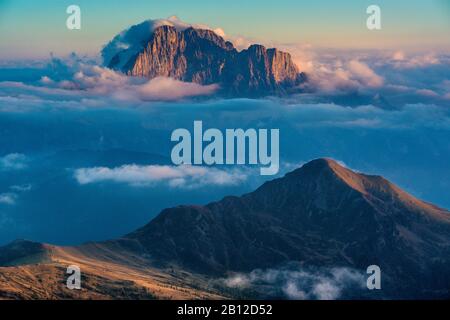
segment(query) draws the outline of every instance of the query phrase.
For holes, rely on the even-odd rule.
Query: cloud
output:
[[[7,205],[14,205],[16,204],[19,197],[19,193],[27,192],[31,190],[31,185],[29,184],[26,184],[22,185],[14,185],[9,187],[10,190],[15,192],[9,192],[1,193],[0,196],[0,204]]]
[[[156,165],[132,165],[125,165],[113,168],[102,167],[82,168],[75,170],[74,175],[79,184],[83,185],[102,182],[111,182],[122,183],[134,186],[150,186],[158,184],[166,184],[170,187],[177,188],[187,188],[187,189],[204,187],[209,185],[224,186],[232,186],[241,183],[247,179],[248,175],[244,171],[235,169],[225,170],[209,167],[205,167],[185,165],[180,166]]]
[[[213,93],[218,89],[218,85],[208,85],[204,86],[199,84],[184,82],[170,78],[160,77],[148,80],[142,78],[130,77],[106,68],[95,65],[80,65],[78,71],[75,70],[71,79],[66,79],[56,83],[56,86],[60,88],[74,91],[78,90],[80,95],[85,95],[88,97],[95,97],[110,96],[117,100],[136,101],[161,100],[179,100],[185,98],[197,96],[209,95]]]
[[[0,170],[19,170],[23,169],[27,167],[27,158],[25,155],[18,153],[13,153],[5,155],[4,157],[0,157]]]
[[[316,62],[316,67],[309,73],[310,83],[308,84],[312,89],[318,93],[353,92],[357,90],[365,90],[369,88],[378,88],[383,85],[384,79],[379,75],[365,63],[355,59],[346,62],[337,60],[332,65],[324,63],[320,64]]]
[[[0,204],[10,205],[14,205],[16,203],[17,195],[13,193],[4,193],[0,194]]]
[[[231,275],[227,278],[221,280],[225,287],[243,290],[253,290],[265,295],[267,298],[280,297],[297,300],[335,300],[343,297],[348,291],[357,290],[361,290],[365,285],[365,279],[362,272],[354,269],[344,267],[328,268],[306,268],[296,264],[291,264],[289,266],[277,269],[258,269],[254,270],[249,273],[236,273]]]
[[[392,62],[395,68],[402,69],[406,69],[436,65],[441,64],[441,59],[434,53],[430,53],[415,55],[408,58],[404,52],[396,52],[393,57]]]
[[[420,89],[416,91],[417,93],[417,94],[430,97],[436,97],[440,96],[434,91],[429,89]]]
[[[292,55],[302,71],[307,72],[308,82],[301,85],[304,94],[299,96],[300,100],[306,98],[310,102],[330,102],[343,105],[354,106],[366,104],[372,104],[382,108],[393,109],[409,104],[420,103],[434,104],[443,106],[448,104],[449,87],[445,85],[450,71],[450,56],[444,53],[413,53],[382,51],[368,51],[320,49],[304,46],[284,46]]]
[[[349,70],[352,72],[352,76],[357,80],[363,85],[371,87],[380,87],[383,83],[383,79],[372,70],[368,65],[357,60],[351,60],[348,65]]]
[[[189,83],[169,78],[160,77],[149,80],[144,78],[130,77],[115,71],[72,58],[64,62],[54,57],[47,68],[47,75],[41,77],[39,81],[32,83],[26,83],[14,81],[6,81],[0,82],[0,107],[5,111],[25,111],[39,107],[48,108],[54,106],[75,108],[102,107],[138,105],[147,101],[173,101],[202,96],[212,95],[219,87],[214,84],[204,86],[196,83]]]
[[[25,184],[21,185],[16,185],[10,186],[10,189],[17,192],[26,192],[31,190],[32,189],[32,185],[30,184]]]
[[[395,61],[401,61],[405,60],[405,53],[402,51],[397,51],[392,55],[392,59]]]
[[[137,89],[138,92],[143,100],[178,100],[184,98],[190,97],[212,95],[218,88],[217,84],[203,86],[195,83],[190,83],[184,82],[170,78],[158,77],[151,80]]]

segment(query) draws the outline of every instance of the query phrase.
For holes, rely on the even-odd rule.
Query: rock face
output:
[[[140,51],[134,54],[127,54],[127,47],[105,62],[108,67],[133,76],[152,78],[160,76],[169,77],[179,80],[206,85],[216,83],[220,85],[222,94],[233,96],[250,96],[281,95],[294,90],[303,81],[305,77],[293,62],[289,53],[282,52],[274,48],[268,49],[261,45],[252,45],[248,49],[238,52],[231,42],[226,41],[211,30],[196,29],[191,27],[180,31],[171,26],[160,26],[154,29]]]
[[[169,262],[197,272],[216,274],[232,271],[248,271],[260,268],[273,268],[290,261],[298,261],[305,265],[324,267],[342,266],[355,268],[364,272],[369,265],[379,265],[383,273],[383,295],[394,297],[437,297],[450,296],[450,212],[416,199],[381,177],[355,173],[328,159],[317,159],[281,178],[266,183],[255,191],[240,197],[228,197],[205,206],[181,206],[165,210],[147,225],[126,237],[123,241],[137,245],[157,261]]]

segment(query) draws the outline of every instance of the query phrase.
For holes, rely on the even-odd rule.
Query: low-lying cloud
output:
[[[184,82],[170,78],[164,77],[157,77],[140,86],[137,90],[140,97],[144,100],[177,100],[190,97],[211,95],[218,89],[218,85],[214,84],[210,85],[202,85],[195,83]]]
[[[35,82],[5,81],[0,82],[0,111],[28,111],[42,108],[65,107],[69,108],[128,107],[136,106],[142,103],[153,101],[174,101],[201,96],[208,96],[213,94],[220,88],[215,84],[207,85],[185,82],[165,77],[159,77],[152,79],[130,77],[118,72],[87,62],[83,62],[74,55],[65,61],[56,58],[52,59],[50,64],[46,67],[46,75],[42,76]]]
[[[188,189],[212,186],[232,186],[243,182],[248,179],[248,174],[241,170],[234,169],[224,170],[211,167],[205,167],[186,165],[179,166],[157,165],[136,165],[132,164],[113,168],[102,167],[82,168],[75,170],[74,175],[79,184],[83,185],[102,182],[111,182],[122,183],[133,186],[151,186],[159,184],[165,184],[173,188],[184,188]]]
[[[398,108],[411,103],[425,103],[443,105],[449,105],[448,95],[450,88],[447,84],[450,71],[450,58],[447,54],[431,53],[413,53],[381,51],[364,52],[356,51],[328,51],[292,46],[292,54],[300,69],[306,71],[310,81],[303,86],[306,92],[312,92],[315,98],[309,101],[321,102],[325,101],[354,106],[366,103],[375,105],[390,109]]]
[[[319,50],[306,45],[281,45],[277,47],[291,53],[300,70],[306,72],[308,81],[300,86],[303,93],[281,99],[301,103],[333,103],[346,106],[372,105],[391,110],[418,103],[448,106],[450,102],[450,58],[447,54],[437,53],[374,52]],[[214,97],[219,88],[219,84],[203,85],[162,77],[149,80],[144,78],[127,76],[123,74],[98,65],[98,61],[81,58],[74,54],[64,59],[52,57],[48,65],[39,69],[30,67],[30,74],[35,73],[41,75],[34,82],[27,78],[22,81],[14,75],[14,69],[9,67],[4,80],[0,82],[0,111],[24,111],[42,108],[65,107],[69,108],[112,107],[124,107],[149,106],[155,101],[176,101],[190,99],[197,97]]]
[[[365,279],[363,273],[357,270],[343,267],[339,267],[327,269],[323,268],[315,269],[292,265],[285,268],[275,269],[255,270],[249,273],[236,273],[221,281],[226,287],[241,290],[248,290],[259,291],[268,298],[285,298],[295,300],[334,300],[344,298],[349,291],[361,290],[365,285]]]

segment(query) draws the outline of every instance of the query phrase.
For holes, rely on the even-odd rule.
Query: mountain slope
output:
[[[188,269],[210,274],[220,274],[227,271],[249,271],[253,269],[273,267],[291,261],[299,261],[305,264],[323,267],[348,266],[362,270],[373,264],[379,265],[387,277],[401,279],[397,284],[391,284],[391,288],[397,290],[418,286],[418,291],[430,287],[450,288],[450,272],[445,266],[450,260],[450,212],[414,198],[381,177],[358,174],[329,159],[317,159],[281,178],[266,183],[255,191],[241,197],[227,197],[221,201],[202,206],[181,206],[165,210],[147,225],[126,237],[135,241],[156,260],[174,263]]]
[[[16,243],[0,250],[2,265],[17,265],[17,260],[27,264],[37,261],[27,259],[26,251],[32,256],[39,252],[41,259],[35,268],[55,268],[74,263],[83,266],[93,287],[103,281],[108,283],[102,297],[114,297],[118,281],[129,281],[129,292],[146,297],[150,294],[162,298],[175,297],[208,298],[221,296],[216,287],[210,287],[209,281],[226,276],[229,272],[248,272],[255,269],[278,268],[293,261],[312,269],[348,267],[365,273],[367,267],[374,264],[380,266],[382,273],[382,291],[379,295],[384,298],[450,298],[450,212],[412,197],[382,177],[356,173],[329,159],[316,159],[280,178],[265,183],[255,191],[239,197],[228,197],[204,206],[180,206],[164,210],[147,225],[119,239],[73,247],[59,247],[26,243]],[[0,293],[8,294],[9,281],[14,282],[13,274],[24,277],[23,272],[31,272],[33,265],[22,267],[0,268],[0,274],[8,274],[7,280],[0,281]],[[172,291],[162,290],[168,286]]]
[[[238,52],[231,42],[225,40],[213,31],[190,27],[179,31],[175,26],[162,25],[148,31],[148,36],[139,49],[135,47],[127,47],[115,53],[111,58],[105,52],[110,52],[112,44],[105,46],[103,57],[107,56],[105,63],[107,67],[120,71],[128,75],[148,78],[163,77],[169,77],[188,82],[193,82],[204,85],[219,84],[222,94],[234,96],[260,96],[285,94],[288,90],[292,90],[304,80],[304,74],[301,74],[288,53],[282,52],[274,48],[268,49],[260,45],[252,45],[248,49]],[[139,29],[141,25],[136,25],[127,32],[133,34],[135,28]]]
[[[47,255],[47,249],[44,244],[23,240],[16,240],[9,244],[0,248],[0,266],[12,265],[19,264],[27,264],[32,263],[38,261],[45,260]]]
[[[30,257],[12,261],[0,264],[0,300],[5,299],[117,299],[223,299],[227,297],[222,295],[212,288],[208,288],[208,283],[204,277],[173,268],[164,269],[152,267],[145,258],[134,254],[110,243],[91,243],[75,247],[62,247],[25,241],[17,241],[13,244],[3,248],[2,254],[7,253],[11,257],[24,252],[24,248],[30,248]],[[79,266],[82,275],[81,284],[81,290],[71,290],[67,288],[66,283],[68,276],[66,268],[71,265]],[[36,247],[43,254],[36,258],[35,251]]]

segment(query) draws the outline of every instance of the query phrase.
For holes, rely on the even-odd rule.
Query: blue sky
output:
[[[0,0],[0,59],[13,59],[47,57],[50,51],[61,55],[74,51],[83,54],[96,54],[104,44],[120,31],[131,25],[147,19],[164,18],[174,15],[187,22],[204,24],[224,29],[227,34],[244,36],[261,42],[306,43],[321,47],[356,48],[372,48],[445,50],[450,48],[450,6],[448,0],[418,0],[412,1],[402,0],[390,1],[386,0],[308,1],[291,0],[265,1],[259,0],[215,2],[206,0],[188,1],[175,0],[169,1],[136,0],[132,1],[101,1],[73,0],[67,1],[45,0],[37,2],[21,0]],[[382,10],[382,31],[369,32],[365,27],[366,15],[365,10],[369,4],[378,4]],[[66,15],[65,10],[70,3],[80,5],[82,12],[82,31],[68,31],[65,26]]]

